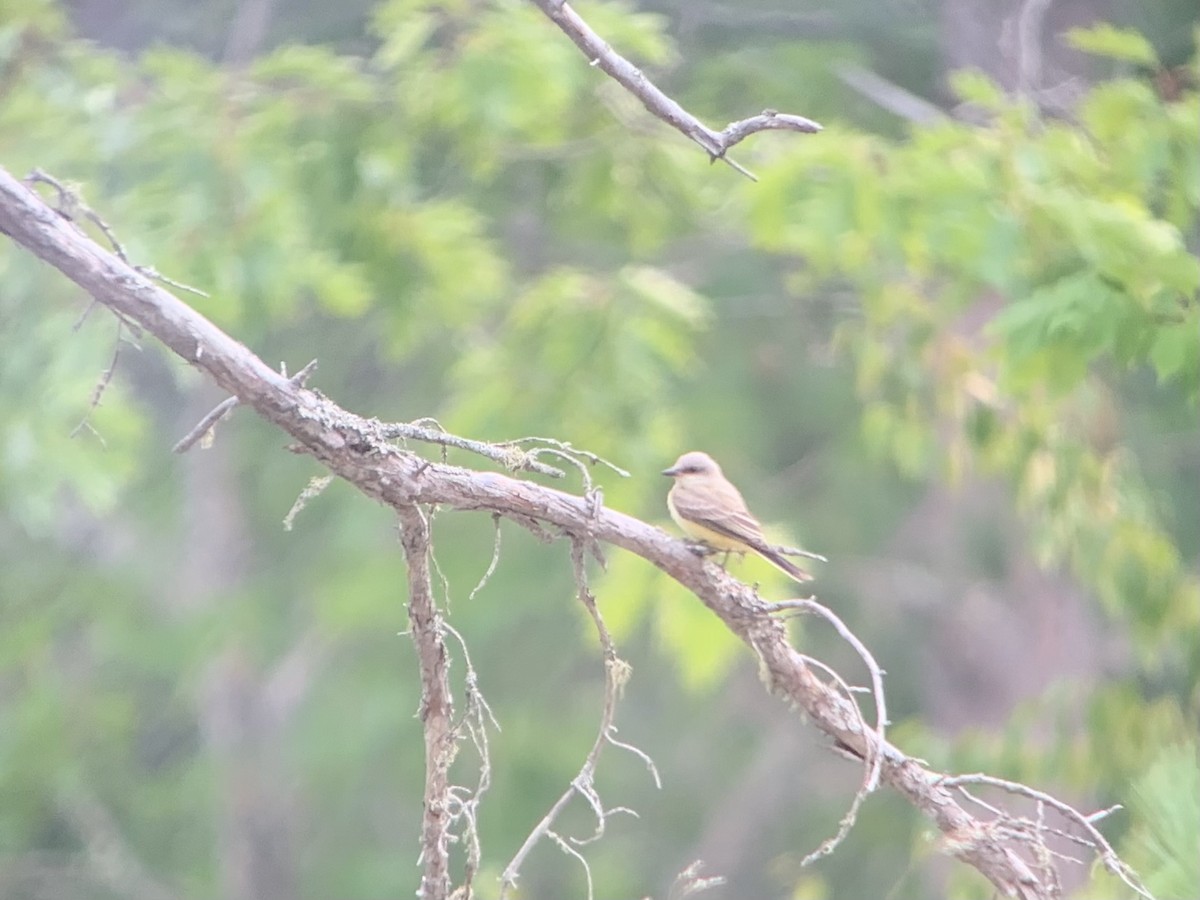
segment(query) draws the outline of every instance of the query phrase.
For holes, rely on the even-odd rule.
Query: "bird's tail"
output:
[[[794,564],[775,548],[766,545],[754,548],[762,557],[796,581],[802,583],[814,580],[814,576]]]

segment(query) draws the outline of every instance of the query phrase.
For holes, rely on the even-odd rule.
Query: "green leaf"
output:
[[[980,106],[987,110],[998,111],[1009,106],[1009,100],[1001,87],[981,70],[965,69],[953,73],[950,77],[952,91],[963,100]]]
[[[1150,357],[1160,383],[1170,382],[1185,374],[1192,376],[1184,379],[1184,383],[1191,383],[1195,389],[1195,375],[1200,366],[1200,345],[1194,327],[1164,327],[1157,332],[1150,351]]]
[[[1070,29],[1066,35],[1066,40],[1074,48],[1097,55],[1151,67],[1158,67],[1157,56],[1152,46],[1144,36],[1134,30],[1118,28],[1109,23],[1103,23],[1090,28]]]

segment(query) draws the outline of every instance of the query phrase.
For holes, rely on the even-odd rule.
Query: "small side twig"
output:
[[[77,225],[77,219],[84,219],[96,227],[104,236],[114,254],[141,274],[166,285],[206,298],[211,296],[202,290],[162,275],[152,266],[137,264],[131,261],[112,227],[85,202],[77,185],[67,185],[40,169],[35,169],[25,178],[28,184],[44,184],[54,189],[58,199],[57,211],[63,218]],[[126,320],[126,324],[136,336],[140,336],[140,329],[133,323]],[[81,323],[95,304],[94,299],[81,318]]]
[[[877,777],[877,772],[871,765],[864,763],[862,781],[834,834],[825,840],[801,860],[800,867],[807,867],[818,860],[833,853],[844,841],[855,823],[862,805],[873,790],[872,779]],[[806,664],[825,672],[844,693],[858,716],[860,726],[864,733],[869,730],[853,690],[842,677],[831,667],[817,659],[801,654]],[[877,759],[881,754],[874,754]]]
[[[307,506],[308,502],[322,494],[335,478],[331,475],[313,477],[298,496],[284,518],[282,523],[285,531],[291,531],[294,525],[295,517]]]
[[[179,454],[187,452],[198,442],[204,440],[207,447],[217,423],[226,416],[242,402],[237,396],[231,396],[222,401],[205,415],[173,448],[173,452]],[[291,384],[302,387],[317,368],[318,362],[315,358],[289,379]],[[286,367],[281,366],[281,370],[286,374]]]
[[[709,889],[725,884],[726,879],[721,876],[706,876],[700,875],[704,865],[703,860],[695,860],[681,871],[674,880],[668,894],[668,900],[680,900]]]
[[[494,539],[492,556],[487,568],[480,580],[468,595],[468,601],[473,600],[478,593],[483,589],[490,580],[498,565],[501,551],[501,538],[500,517],[499,513],[493,513]]]
[[[544,463],[540,457],[551,456],[573,467],[579,472],[586,489],[591,492],[593,486],[587,466],[600,464],[607,467],[622,477],[629,477],[630,473],[597,454],[574,447],[570,443],[548,438],[531,436],[497,442],[487,442],[464,438],[446,431],[435,418],[424,418],[406,423],[372,423],[382,438],[389,440],[413,440],[467,451],[499,463],[510,471],[529,471],[557,478],[565,477],[564,469]]]
[[[887,721],[886,702],[882,684],[883,672],[867,648],[836,614],[822,604],[810,599],[793,599],[767,604],[767,611],[772,612],[781,610],[794,609],[819,615],[831,624],[842,638],[854,649],[867,667],[871,679],[873,699],[876,707],[876,725],[874,732],[876,740],[867,744],[866,759],[869,765],[870,774],[866,789],[868,793],[875,790],[878,785],[883,761],[882,749],[887,745],[885,732]]]
[[[177,454],[185,453],[198,442],[203,439],[206,443],[211,440],[211,436],[216,424],[241,403],[237,396],[231,396],[222,401],[205,415],[173,448],[173,452]]]
[[[496,444],[459,437],[442,430],[439,425],[435,427],[419,423],[387,423],[375,422],[375,426],[382,438],[389,440],[415,440],[468,451],[499,463],[510,471],[526,470],[556,478],[565,477],[565,471],[542,463],[524,451],[504,444]]]
[[[93,390],[86,413],[69,435],[73,439],[80,431],[86,429],[98,438],[103,446],[105,442],[102,437],[91,424],[90,420],[92,415],[98,407],[105,391],[111,382],[119,360],[125,325],[121,318],[117,317],[117,324],[112,355],[108,364],[102,372]]]
[[[520,438],[502,442],[499,446],[519,446],[531,444],[554,448],[593,465],[603,465],[620,476],[626,478],[630,477],[630,472],[593,452],[577,448],[570,443],[551,438],[539,436],[527,436]]]

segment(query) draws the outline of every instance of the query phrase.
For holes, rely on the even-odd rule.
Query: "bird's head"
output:
[[[707,454],[699,451],[692,451],[682,455],[670,468],[663,470],[663,475],[677,479],[690,476],[720,474],[721,470],[718,464]]]

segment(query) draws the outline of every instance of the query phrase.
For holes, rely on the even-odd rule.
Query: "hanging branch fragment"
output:
[[[537,843],[544,837],[554,841],[562,850],[580,861],[586,873],[589,898],[594,896],[590,868],[582,854],[571,845],[582,846],[603,836],[608,818],[617,813],[636,814],[633,810],[623,807],[606,809],[593,783],[598,760],[606,743],[632,752],[646,763],[658,787],[662,787],[657,770],[647,754],[614,738],[616,707],[630,671],[628,664],[620,659],[587,582],[585,556],[585,537],[577,536],[572,539],[571,555],[575,576],[578,597],[593,620],[600,641],[605,663],[605,689],[603,710],[597,736],[580,770],[567,789],[529,834],[501,875],[501,899],[508,897],[515,888],[524,861]],[[553,830],[554,823],[572,798],[577,795],[584,799],[596,815],[596,828],[591,836],[581,839],[574,838],[566,839]]]
[[[459,838],[466,846],[466,857],[462,883],[452,897],[467,900],[472,896],[473,883],[482,863],[482,849],[478,828],[478,808],[483,796],[491,786],[491,770],[490,747],[487,731],[489,724],[499,732],[500,727],[478,684],[478,674],[473,665],[465,641],[460,633],[447,622],[443,627],[459,642],[466,671],[465,680],[465,710],[462,720],[455,727],[455,740],[461,740],[464,731],[471,741],[479,760],[479,772],[474,789],[452,784],[448,790],[451,826],[460,824]]]
[[[532,0],[572,41],[590,62],[614,79],[639,100],[649,112],[682,133],[703,148],[714,161],[719,159],[755,181],[753,174],[725,156],[728,150],[752,134],[768,130],[785,130],[813,134],[822,130],[819,124],[801,116],[778,113],[772,110],[731,123],[718,132],[705,125],[650,81],[642,71],[618,53],[606,42],[563,0]]]
[[[846,838],[856,821],[858,813],[866,799],[875,788],[873,781],[878,776],[878,770],[873,759],[870,763],[864,760],[864,775],[847,811],[842,818],[835,833],[802,858],[799,865],[804,868],[822,858],[831,855]],[[826,664],[812,657],[805,655],[804,660],[808,665],[824,672],[830,677],[831,681],[843,691],[854,709],[859,713],[860,724],[864,731],[868,728],[858,703],[854,698],[854,692],[838,672]]]
[[[726,880],[721,876],[705,876],[701,875],[704,865],[703,860],[695,860],[677,875],[668,894],[668,900],[680,900],[712,888],[724,885]]]
[[[313,477],[297,497],[282,522],[284,530],[290,532],[293,528],[295,519],[311,500],[321,495],[333,480],[333,476],[325,475]]]
[[[941,848],[986,877],[1001,897],[1048,900],[1054,897],[1054,882],[1036,873],[1021,855],[1030,853],[1031,840],[978,817],[960,803],[956,785],[862,726],[860,714],[835,686],[828,685],[789,642],[785,625],[753,589],[691,552],[686,544],[656,527],[582,497],[495,472],[476,471],[423,459],[383,439],[378,425],[353,414],[277,372],[190,307],[75,229],[9,172],[0,167],[0,230],[75,282],[99,302],[145,328],[179,356],[205,372],[220,387],[292,436],[296,452],[306,453],[367,496],[412,519],[419,504],[496,513],[548,538],[556,531],[582,541],[611,545],[641,556],[696,595],[759,658],[766,687],[806,714],[809,723],[865,760],[878,753],[881,781],[921,811],[942,834]],[[417,529],[410,557],[421,577],[411,574],[415,596],[432,596],[420,524],[406,522],[406,535]],[[1106,842],[1096,842],[1102,860],[1136,885],[1141,884]],[[414,628],[414,641],[429,642],[430,652],[444,648],[437,631]],[[1024,787],[1025,794],[1063,812],[1066,804]],[[1094,820],[1077,812],[1078,820],[1095,831]]]
[[[451,807],[454,802],[450,792],[449,771],[457,750],[452,720],[453,708],[448,676],[449,663],[444,635],[445,625],[434,601],[430,570],[430,533],[427,517],[416,504],[398,510],[401,540],[408,568],[410,629],[417,654],[422,693],[419,711],[425,738],[425,784],[421,842],[422,876],[418,896],[426,900],[447,900],[450,894],[449,852]]]
[[[70,437],[74,438],[80,431],[86,429],[104,444],[103,438],[91,424],[90,420],[92,415],[99,406],[101,400],[115,372],[120,356],[120,352],[123,336],[124,324],[121,319],[116,318],[117,325],[112,355],[108,364],[101,374],[92,392],[87,412],[71,432]]]
[[[488,584],[499,563],[501,548],[500,514],[493,513],[493,519],[494,533],[493,552],[488,566],[480,580],[468,595],[468,601],[473,600],[478,593]]]

